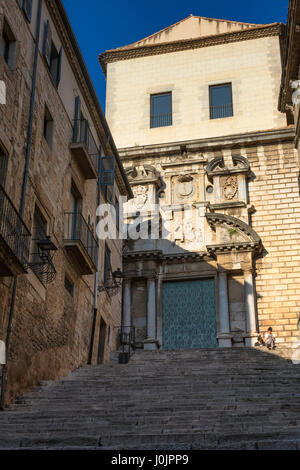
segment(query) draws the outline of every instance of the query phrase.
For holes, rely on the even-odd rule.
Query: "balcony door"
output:
[[[78,225],[81,221],[81,218],[77,215],[81,213],[82,207],[82,199],[80,194],[74,185],[72,184],[70,196],[70,209],[69,228],[69,232],[71,236],[70,238],[74,240],[78,239],[78,232],[79,228]]]

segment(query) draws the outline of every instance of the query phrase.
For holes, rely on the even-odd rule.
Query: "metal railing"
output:
[[[80,241],[91,260],[97,268],[97,256],[98,244],[89,225],[85,220],[82,214],[78,212],[65,212],[65,239],[68,240]]]
[[[126,326],[122,325],[124,326],[118,327],[118,348],[122,347],[121,348],[121,352],[119,355],[119,363],[127,363],[129,360],[131,355],[135,352],[136,346],[136,340],[135,327],[131,326]]]
[[[79,144],[85,144],[94,166],[98,172],[98,163],[99,149],[92,134],[89,124],[88,120],[78,119],[73,121],[73,128],[72,143]]]
[[[0,185],[0,234],[10,249],[24,267],[27,265],[29,259],[29,255],[31,234],[14,205],[1,184]]]
[[[210,119],[215,119],[229,117],[233,116],[233,106],[231,102],[230,104],[228,104],[217,106],[210,106]]]
[[[151,128],[168,126],[172,125],[172,113],[165,113],[167,114],[151,115],[150,118],[150,126]]]

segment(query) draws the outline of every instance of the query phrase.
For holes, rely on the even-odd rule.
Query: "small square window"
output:
[[[15,63],[16,47],[16,40],[8,23],[4,17],[2,35],[0,45],[0,53],[11,70],[15,69],[14,68]]]
[[[53,129],[53,119],[46,105],[45,107],[44,120],[43,131],[43,135],[50,149],[52,149]]]
[[[213,86],[210,86],[209,90],[210,100],[210,119],[216,119],[229,117],[233,116],[232,90],[232,86],[230,82],[229,84],[225,84]]]
[[[157,94],[150,96],[150,128],[169,126],[172,125],[172,92]]]

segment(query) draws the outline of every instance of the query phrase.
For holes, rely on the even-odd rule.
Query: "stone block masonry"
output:
[[[255,211],[252,215],[252,227],[261,236],[264,248],[263,256],[256,261],[256,284],[259,330],[264,333],[271,325],[279,343],[283,343],[288,346],[299,340],[300,284],[300,215],[299,170],[297,154],[292,141],[259,147],[247,147],[246,156],[249,161],[252,172],[252,177],[249,182],[249,195],[250,203],[255,207]]]

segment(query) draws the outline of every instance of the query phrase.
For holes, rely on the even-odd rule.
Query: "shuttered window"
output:
[[[62,48],[58,51],[52,39],[52,33],[49,21],[45,23],[44,31],[43,50],[43,55],[47,64],[53,81],[57,88],[59,84],[61,79],[62,55]]]

